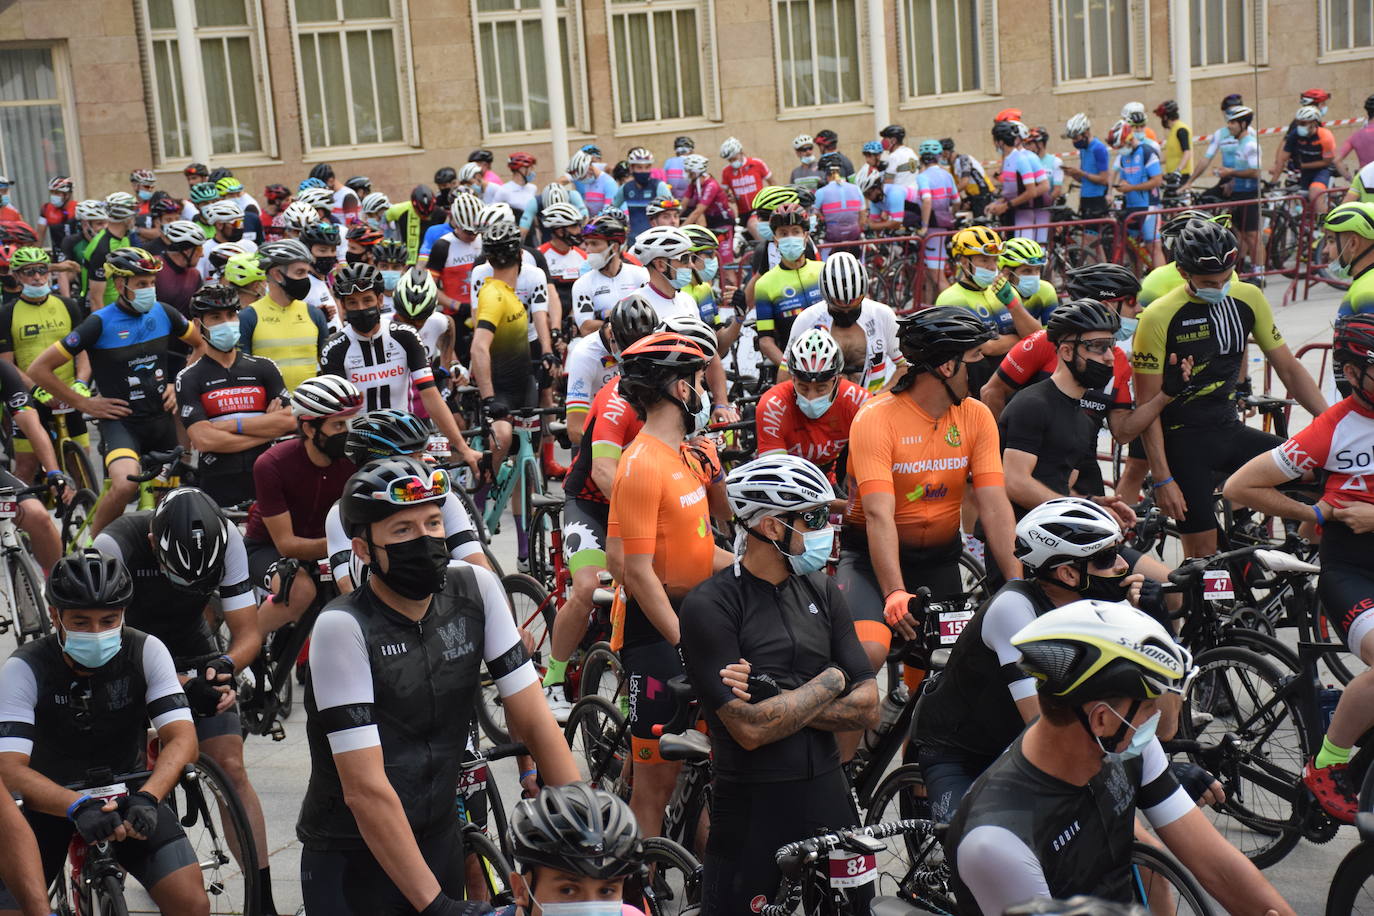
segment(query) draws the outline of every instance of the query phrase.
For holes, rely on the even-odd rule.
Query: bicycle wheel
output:
[[[545,605],[546,593],[536,580],[526,574],[509,574],[503,578],[502,582],[513,611],[517,625],[529,631],[535,642],[534,660],[536,667],[542,671],[541,657],[546,654],[553,621],[553,610]],[[477,700],[476,713],[483,733],[496,745],[510,742],[503,705],[497,688],[484,670],[482,683]]]
[[[62,451],[62,464],[64,472],[77,488],[95,491],[100,485],[100,480],[96,475],[95,470],[86,449],[82,448],[76,441],[69,439],[63,442]]]
[[[548,510],[539,509],[534,511],[527,526],[528,548],[528,573],[547,590],[551,590],[554,584],[555,572],[552,565],[549,542],[553,525],[550,520]]]
[[[603,697],[593,695],[582,698],[574,705],[564,729],[564,735],[571,749],[581,775],[589,784],[628,797],[628,789],[622,777],[631,753],[629,732],[624,717],[614,705]]]
[[[14,553],[7,556],[15,619],[16,639],[19,644],[47,635],[52,629],[43,590],[43,576],[35,567],[33,560],[24,554]]]
[[[64,553],[70,553],[84,546],[88,546],[91,539],[89,532],[89,519],[99,498],[93,489],[80,489],[73,496],[72,501],[60,508],[60,532]]]
[[[886,840],[887,851],[878,855],[879,893],[895,894],[931,912],[955,913],[955,901],[949,886],[949,866],[939,839],[933,835],[904,834],[899,841],[895,836]],[[908,819],[930,819],[930,809],[925,794],[925,783],[918,764],[905,764],[889,774],[875,791],[863,822],[866,826]],[[897,882],[897,886],[883,888],[884,880]]]
[[[1179,736],[1200,742],[1204,749],[1189,756],[1219,779],[1227,801],[1206,811],[1218,831],[1261,869],[1276,863],[1294,848],[1301,834],[1304,790],[1300,782],[1302,766],[1311,753],[1298,704],[1291,688],[1292,679],[1267,659],[1248,649],[1221,647],[1205,651],[1195,660],[1199,673],[1187,690],[1180,716]]]
[[[1374,913],[1374,845],[1360,843],[1345,856],[1339,865],[1331,882],[1325,912],[1326,916],[1349,916]]]
[[[625,684],[625,671],[620,657],[606,642],[596,643],[587,653],[581,667],[578,699],[594,695],[600,696],[614,703],[622,696]]]
[[[642,909],[650,916],[676,916],[700,905],[702,867],[696,858],[678,843],[663,837],[650,837],[643,841],[644,850],[643,861],[648,870],[648,881],[634,877],[627,879],[624,896],[627,901],[643,902]]]
[[[106,875],[97,882],[92,890],[93,916],[128,916],[129,911],[125,900],[123,887],[119,877],[112,875]]]
[[[1135,901],[1147,906],[1151,914],[1194,914],[1198,916],[1209,916],[1213,912],[1204,895],[1190,874],[1168,853],[1154,847],[1137,842],[1133,846],[1131,856],[1132,885]]]
[[[176,813],[192,845],[203,875],[212,914],[227,916],[260,916],[259,865],[252,833],[243,805],[225,773],[212,759],[202,755],[191,764],[192,772],[179,781],[166,801]]]
[[[507,859],[493,840],[474,824],[466,824],[463,829],[463,841],[465,854],[476,858],[476,872],[481,874],[483,897],[475,898],[471,895],[477,889],[472,887],[473,870],[469,870],[469,891],[470,899],[484,899],[497,909],[515,904],[514,896],[509,885],[509,877],[512,871]]]

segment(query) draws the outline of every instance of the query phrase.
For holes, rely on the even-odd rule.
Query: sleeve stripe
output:
[[[487,669],[494,680],[498,681],[516,670],[531,659],[525,648],[523,642],[517,640],[512,646],[494,658],[486,662]]]
[[[1174,822],[1197,807],[1186,791],[1173,782],[1173,791],[1166,798],[1151,806],[1146,806],[1142,801],[1150,786],[1141,787],[1141,809],[1150,822],[1156,829]]]
[[[189,703],[184,693],[179,691],[151,701],[147,706],[147,712],[150,719],[154,720],[155,724],[157,719],[173,714],[178,710],[188,710],[187,718],[189,719]]]
[[[538,676],[531,661],[526,660],[523,664],[501,677],[495,678],[495,685],[501,697],[508,697],[531,685],[538,684]]]
[[[11,739],[29,740],[30,744],[37,735],[36,725],[31,722],[13,720],[0,723],[0,742]]]
[[[320,722],[326,733],[331,734],[365,726],[375,726],[374,703],[355,703],[318,710]]]
[[[31,757],[34,744],[33,739],[22,737],[9,737],[5,738],[0,738],[0,753],[16,753]]]
[[[154,729],[159,729],[172,722],[179,721],[192,722],[193,718],[189,708],[180,708],[170,710],[160,715],[152,716],[150,713],[150,721]]]
[[[366,725],[335,731],[328,732],[328,737],[331,753],[336,755],[348,752],[381,745],[379,729],[376,725]]]

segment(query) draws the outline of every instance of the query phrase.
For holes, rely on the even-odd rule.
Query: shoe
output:
[[[1348,764],[1337,764],[1317,769],[1314,758],[1303,765],[1302,782],[1310,791],[1327,814],[1344,824],[1354,824],[1357,808],[1357,796],[1349,784]]]
[[[545,686],[543,690],[546,701],[558,725],[566,725],[572,709],[572,705],[568,700],[566,694],[566,684],[561,683]]]
[[[561,464],[551,457],[547,457],[543,462],[543,470],[546,477],[550,479],[564,479],[569,471],[568,466]]]

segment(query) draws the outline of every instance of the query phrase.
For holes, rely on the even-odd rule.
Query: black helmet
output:
[[[815,193],[811,188],[799,185],[792,186],[797,195],[797,202],[803,209],[809,212],[814,206],[815,202]]]
[[[382,294],[385,289],[384,279],[379,269],[369,263],[359,261],[338,264],[328,277],[328,286],[336,298],[370,290]]]
[[[914,372],[930,372],[937,366],[962,357],[964,353],[982,343],[993,339],[995,335],[977,316],[967,309],[951,306],[934,306],[917,311],[899,322],[898,339],[901,352]]]
[[[1092,299],[1104,302],[1110,300],[1136,296],[1140,289],[1140,281],[1132,271],[1122,265],[1111,263],[1099,263],[1082,266],[1068,271],[1066,289],[1069,296],[1074,299]]]
[[[328,245],[337,247],[340,241],[341,236],[338,224],[322,221],[315,221],[307,224],[302,230],[299,237],[301,242],[307,245]]]
[[[424,185],[417,185],[410,194],[410,202],[417,213],[423,218],[428,218],[433,212],[435,205],[435,196],[433,190]]]
[[[1156,116],[1173,120],[1177,120],[1180,116],[1180,112],[1178,104],[1176,100],[1171,99],[1161,102],[1154,110]]]
[[[353,191],[360,199],[371,192],[372,184],[370,178],[366,176],[354,176],[349,178],[345,182],[345,186]]]
[[[774,231],[785,226],[801,226],[810,228],[810,213],[798,202],[786,201],[775,207],[769,216],[768,223]]]
[[[603,880],[627,875],[640,869],[643,851],[638,824],[627,803],[609,792],[579,782],[566,785],[545,787],[536,797],[519,801],[512,814],[510,824],[513,840],[513,857],[518,867],[529,871],[538,866]]]
[[[1210,212],[1194,209],[1185,209],[1176,213],[1160,226],[1159,235],[1163,246],[1166,252],[1172,254],[1172,247],[1179,234],[1186,225],[1193,220],[1212,220],[1220,216],[1229,218],[1229,214],[1222,214],[1215,211]]]
[[[219,167],[210,172],[207,180],[211,183],[218,183],[221,179],[234,176],[230,169],[223,167]]]
[[[1236,238],[1229,230],[1210,220],[1191,220],[1178,232],[1173,245],[1174,260],[1179,270],[1192,274],[1216,274],[1232,270],[1238,261],[1239,253]]]
[[[993,139],[1000,144],[1009,146],[1014,144],[1017,140],[1021,139],[1022,133],[1016,121],[998,121],[992,126],[991,133]]]
[[[817,144],[832,147],[838,143],[838,134],[832,129],[822,129],[816,133],[814,139]]]
[[[830,152],[824,154],[820,157],[818,165],[819,169],[822,173],[827,173],[832,170],[843,170],[843,164],[841,156],[838,152]]]
[[[107,556],[92,548],[62,558],[55,564],[46,585],[46,597],[48,605],[60,611],[66,609],[123,610],[133,596],[133,584],[127,569],[119,559]]]
[[[949,152],[955,150],[955,141],[951,138],[941,138],[940,143],[942,148],[945,152]]]
[[[1242,105],[1243,101],[1242,96],[1238,93],[1232,93],[1225,96],[1221,102],[1220,108],[1224,113],[1228,110]]]
[[[1374,120],[1374,95],[1370,95],[1365,100],[1363,104],[1364,109],[1369,120]]]
[[[682,135],[675,138],[673,142],[673,146],[674,150],[682,149],[695,150],[695,145],[694,140],[688,136]]]
[[[487,227],[482,234],[483,251],[495,267],[498,260],[508,264],[512,258],[518,261],[520,256],[521,240],[518,227],[514,223],[502,221]]]
[[[193,295],[188,306],[190,313],[194,316],[204,315],[209,312],[230,310],[237,311],[241,308],[240,300],[237,289],[231,286],[214,284],[200,287]]]
[[[611,336],[617,347],[622,351],[654,331],[659,323],[657,314],[651,302],[641,292],[633,292],[622,299],[612,307],[607,318]]]
[[[1059,305],[1053,311],[1046,327],[1047,338],[1056,345],[1071,335],[1094,331],[1104,331],[1114,335],[1120,328],[1120,318],[1116,312],[1096,299],[1088,298],[1078,298]]]
[[[467,162],[481,162],[490,165],[494,160],[492,152],[486,149],[476,149],[469,154]]]
[[[360,467],[373,460],[407,455],[425,449],[433,431],[431,423],[403,410],[392,408],[382,408],[368,413],[354,420],[346,438],[345,456]]]
[[[150,528],[154,552],[163,571],[174,584],[188,589],[207,590],[215,588],[223,575],[228,538],[226,518],[219,506],[202,491],[193,487],[180,487],[167,494],[153,513]]]
[[[309,177],[315,178],[327,183],[328,180],[334,177],[335,173],[330,164],[326,163],[318,163],[310,170]]]
[[[393,239],[383,239],[375,244],[372,249],[373,262],[388,263],[404,263],[408,258],[408,250],[404,242]]]
[[[891,139],[898,143],[903,142],[906,136],[906,131],[903,126],[896,124],[889,124],[880,131],[880,137]]]
[[[457,171],[452,167],[441,167],[434,173],[434,181],[436,185],[441,184],[445,184],[457,181]]]
[[[346,531],[350,536],[360,536],[370,524],[383,520],[405,509],[423,504],[444,501],[450,493],[450,482],[447,473],[418,459],[405,456],[396,456],[372,461],[353,474],[346,483],[340,501],[340,515]]]
[[[274,267],[285,267],[298,262],[312,263],[313,258],[308,248],[299,239],[284,239],[263,244],[257,251],[258,260],[264,270]]]

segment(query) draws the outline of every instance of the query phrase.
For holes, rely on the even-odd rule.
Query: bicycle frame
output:
[[[516,450],[507,459],[495,475],[495,482],[487,496],[487,506],[484,513],[484,520],[489,531],[493,534],[499,533],[501,517],[513,497],[520,491],[526,467],[532,467],[537,476],[539,470],[538,461],[532,443],[532,436],[540,431],[537,416],[532,429],[518,418],[512,422],[514,435],[518,441]],[[528,494],[520,492],[521,503],[514,514],[520,518],[530,519],[528,508]]]

